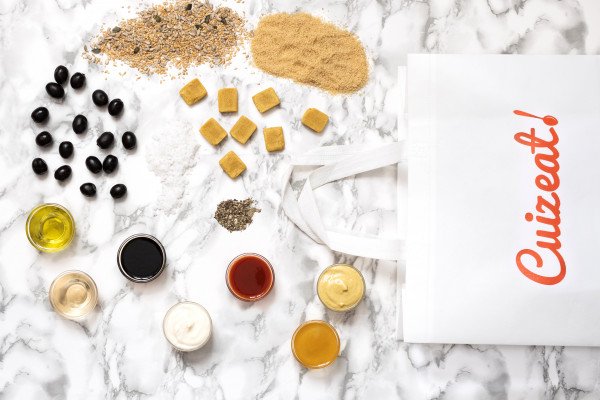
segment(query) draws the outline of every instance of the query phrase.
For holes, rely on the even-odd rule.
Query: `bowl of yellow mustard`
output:
[[[317,294],[324,306],[333,311],[342,312],[348,311],[353,309],[360,303],[364,296],[365,292],[365,281],[360,271],[353,266],[348,264],[334,264],[324,269],[320,275],[317,282]]]

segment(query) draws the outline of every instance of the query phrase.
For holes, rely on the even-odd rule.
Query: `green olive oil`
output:
[[[69,246],[74,236],[75,231],[74,220],[68,210],[57,204],[42,204],[32,210],[26,224],[26,228],[28,239],[35,248],[41,251],[51,253],[60,251]]]

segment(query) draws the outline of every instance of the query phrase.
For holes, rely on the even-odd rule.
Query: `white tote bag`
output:
[[[406,75],[407,142],[396,144],[395,157],[380,157],[392,146],[372,150],[373,157],[360,153],[350,155],[348,149],[323,148],[316,152],[340,152],[328,166],[315,170],[317,180],[308,180],[297,202],[291,191],[286,191],[284,206],[293,220],[316,240],[347,253],[384,258],[406,259],[406,277],[402,302],[404,339],[409,342],[467,343],[483,344],[600,345],[600,267],[595,250],[600,248],[600,168],[594,162],[600,154],[600,58],[596,56],[486,56],[410,55]],[[312,191],[324,183],[389,162],[408,162],[408,202],[398,207],[407,207],[406,241],[389,238],[382,242],[372,237],[369,248],[354,247],[363,241],[347,233],[336,233],[322,225]],[[344,249],[344,242],[353,246]]]

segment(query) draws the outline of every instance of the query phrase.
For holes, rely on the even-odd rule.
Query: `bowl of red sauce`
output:
[[[250,302],[257,301],[265,297],[271,290],[274,284],[274,271],[272,266],[268,260],[259,254],[251,253],[245,253],[239,255],[232,260],[229,265],[226,272],[226,283],[231,293],[237,298],[241,300]]]

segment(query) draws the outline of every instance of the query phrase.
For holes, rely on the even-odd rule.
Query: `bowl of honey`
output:
[[[340,341],[338,333],[333,326],[326,322],[321,320],[310,320],[302,324],[298,327],[293,335],[291,343],[292,352],[297,361],[305,367],[311,369],[317,369],[326,367],[332,364],[338,357],[340,350]]]

